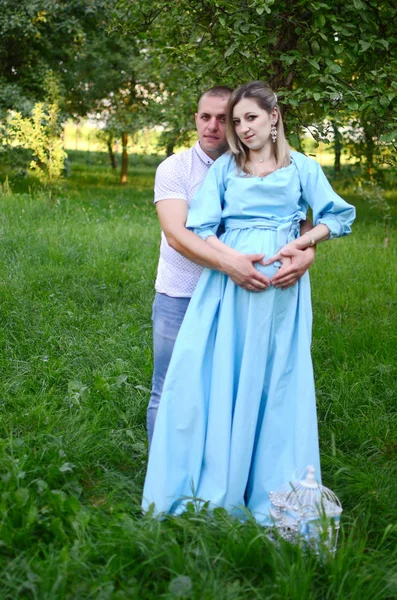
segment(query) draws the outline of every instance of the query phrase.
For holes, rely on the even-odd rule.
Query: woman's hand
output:
[[[296,284],[297,282],[313,263],[315,259],[315,247],[309,247],[303,250],[296,247],[293,242],[285,246],[275,255],[265,262],[266,265],[279,261],[283,264],[281,267],[271,280],[272,285],[277,288],[286,289]]]
[[[303,250],[303,248],[300,248],[295,239],[287,244],[282,247],[279,251],[270,258],[263,262],[264,266],[272,264],[278,261],[283,264],[288,264],[288,260],[283,262],[283,257],[285,258],[289,256],[289,250]],[[283,254],[286,252],[288,254]]]
[[[315,245],[320,242],[329,239],[330,231],[327,225],[320,223],[294,240],[287,244],[278,252],[264,263],[266,265],[272,264],[277,261],[281,262],[282,266],[276,275],[272,278],[271,283],[276,287],[280,287],[285,290],[295,284],[311,265],[314,261],[315,255]],[[290,259],[290,263],[286,263],[285,258]]]

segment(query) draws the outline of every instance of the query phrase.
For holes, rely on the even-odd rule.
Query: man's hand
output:
[[[270,279],[254,267],[254,263],[263,263],[264,254],[239,254],[227,258],[227,262],[223,266],[222,271],[230,277],[235,284],[251,292],[258,292],[266,290],[271,284]]]
[[[286,247],[271,258],[267,260],[265,264],[271,264],[279,260],[283,265],[271,280],[271,284],[278,288],[286,289],[294,285],[302,276],[313,263],[315,258],[315,247],[309,247],[304,250],[302,250],[292,247]]]

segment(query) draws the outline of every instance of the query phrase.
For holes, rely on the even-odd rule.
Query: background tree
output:
[[[12,111],[6,135],[12,144],[16,144],[31,151],[34,158],[29,165],[47,189],[51,203],[53,198],[53,192],[64,168],[66,154],[63,148],[61,133],[62,133],[59,104],[59,89],[55,78],[47,75],[46,84],[48,92],[47,102],[39,102],[34,105],[31,116],[25,117],[18,111]]]
[[[119,136],[126,140],[129,132],[137,127],[131,117],[136,107],[137,95],[135,89],[134,62],[138,56],[134,39],[123,38],[116,32],[108,32],[109,19],[115,6],[115,0],[22,0],[16,3],[11,0],[4,0],[0,17],[0,120],[9,109],[18,110],[22,116],[28,116],[35,103],[44,101],[46,93],[46,73],[55,73],[60,87],[59,106],[64,118],[101,114],[106,109],[112,108],[112,115],[119,115]],[[126,154],[123,163],[126,169]]]
[[[338,0],[307,1],[273,0],[184,0],[165,4],[159,0],[119,0],[117,14],[114,21],[116,29],[133,34],[140,40],[144,31],[144,42],[140,46],[146,55],[151,52],[162,65],[163,81],[171,96],[179,83],[197,91],[220,81],[234,85],[249,79],[265,79],[274,87],[286,109],[286,118],[291,141],[298,147],[301,130],[317,124],[317,138],[323,138],[323,120],[329,117],[342,125],[358,113],[363,122],[370,125],[371,132],[367,136],[367,157],[368,166],[375,158],[371,152],[371,141],[390,143],[397,137],[395,102],[397,90],[394,53],[396,42],[394,23],[397,13],[396,7],[387,1],[355,0],[351,3]],[[170,85],[165,73],[167,67],[177,69],[178,75],[173,77]]]
[[[218,82],[234,86],[249,79],[265,79],[274,87],[284,108],[289,140],[299,149],[302,133],[309,131],[318,140],[330,141],[333,132],[338,138],[334,147],[338,166],[342,146],[360,159],[370,172],[384,161],[393,162],[397,133],[396,98],[397,92],[394,24],[397,14],[396,6],[385,0],[333,0],[277,0],[182,0],[167,2],[159,0],[38,0],[3,0],[0,21],[0,113],[13,108],[26,115],[35,102],[43,101],[45,94],[45,74],[50,71],[57,75],[61,92],[60,108],[65,116],[98,115],[124,142],[137,127],[159,125],[163,126],[162,143],[170,154],[175,144],[187,139],[193,126],[192,116],[200,91]],[[354,128],[363,133],[359,143],[345,133]]]

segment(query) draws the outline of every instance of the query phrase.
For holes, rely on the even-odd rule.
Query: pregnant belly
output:
[[[237,251],[244,254],[264,254],[266,260],[274,255],[286,241],[280,242],[278,234],[276,230],[267,229],[253,227],[255,228],[235,229],[230,229],[220,236],[220,240]],[[271,278],[282,264],[278,261],[266,267],[257,263],[255,266],[268,277]]]
[[[229,246],[243,253],[260,253],[273,254],[277,252],[281,247],[287,243],[286,236],[280,235],[278,231],[274,229],[269,229],[258,227],[249,227],[251,228],[232,229],[228,229],[220,236],[220,240]]]

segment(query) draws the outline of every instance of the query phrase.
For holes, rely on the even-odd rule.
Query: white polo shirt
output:
[[[198,141],[192,148],[167,158],[157,167],[155,182],[155,195],[154,202],[156,203],[162,200],[183,199],[190,205],[192,199],[200,187],[210,167],[214,162],[201,148]],[[201,274],[203,268],[189,260],[169,246],[163,231],[161,237],[160,255],[155,286],[156,291],[172,297],[191,297]]]

